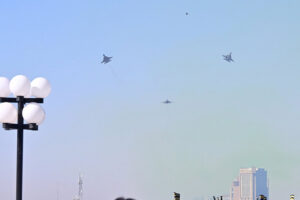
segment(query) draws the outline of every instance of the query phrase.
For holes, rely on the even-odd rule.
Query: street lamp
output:
[[[43,103],[43,99],[49,95],[51,91],[51,86],[49,82],[44,78],[40,77],[35,79],[31,82],[28,78],[22,75],[17,75],[10,81],[4,77],[0,77],[0,123],[3,123],[3,128],[6,130],[17,130],[17,163],[16,186],[16,200],[22,200],[22,188],[23,166],[23,134],[24,130],[32,130],[37,131],[39,126],[43,121],[45,117],[45,113],[43,109],[38,103]],[[17,110],[12,103],[18,103],[18,108]],[[7,97],[12,93],[16,97]],[[24,125],[24,119],[28,123]],[[33,96],[36,98],[29,98]]]

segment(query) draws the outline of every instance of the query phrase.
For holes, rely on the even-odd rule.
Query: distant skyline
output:
[[[193,200],[218,194],[229,194],[230,183],[240,168],[258,166],[267,169],[270,180],[270,200],[288,199],[290,194],[299,191],[300,173],[300,147],[297,143],[300,139],[300,81],[299,77],[300,71],[299,49],[300,43],[300,1],[264,0],[241,1],[235,0],[213,0],[209,1],[189,0],[142,1],[134,0],[117,1],[73,0],[60,1],[54,0],[30,1],[2,1],[0,8],[0,76],[11,77],[24,73],[30,80],[40,76],[45,77],[52,83],[52,92],[43,105],[47,117],[37,133],[25,132],[24,167],[24,199],[56,200],[58,190],[61,200],[72,199],[77,191],[78,174],[82,173],[84,177],[84,200],[112,200],[119,196],[133,197],[139,200],[172,200],[174,191],[181,193],[183,200]],[[15,199],[16,134],[0,128],[0,193],[2,199]],[[103,54],[114,57],[110,63],[102,64]],[[234,62],[228,63],[222,57],[232,52]],[[172,104],[161,104],[167,99],[172,100]]]
[[[269,186],[268,175],[267,170],[266,170],[262,168],[250,167],[252,168],[242,168],[239,170],[239,174],[238,176],[232,183],[230,194],[230,200],[256,200],[258,199],[260,195],[262,195],[268,199],[269,199]]]

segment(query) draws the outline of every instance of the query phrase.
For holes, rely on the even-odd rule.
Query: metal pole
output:
[[[22,128],[24,121],[22,114],[22,113],[24,106],[24,97],[19,97],[21,96],[17,97],[18,101],[18,124],[19,126],[17,132],[17,166],[16,185],[16,200],[22,200],[22,187],[23,169],[23,126]]]

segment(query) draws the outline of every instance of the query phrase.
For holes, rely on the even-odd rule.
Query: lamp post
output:
[[[19,75],[14,77],[11,81],[4,77],[0,77],[0,122],[3,123],[3,128],[6,130],[17,130],[17,161],[16,184],[16,200],[22,200],[22,188],[23,166],[23,137],[24,130],[30,130],[37,131],[39,126],[43,121],[45,117],[45,112],[39,104],[43,102],[45,97],[49,95],[51,91],[51,87],[49,82],[44,78],[39,77],[35,79],[31,82],[23,75]],[[11,103],[17,103],[18,110]],[[12,92],[15,97],[8,97]],[[24,125],[24,119],[28,123]],[[33,96],[36,98],[29,98]]]

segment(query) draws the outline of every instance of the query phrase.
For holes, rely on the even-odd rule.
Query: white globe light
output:
[[[27,96],[30,91],[30,80],[26,77],[22,75],[16,75],[10,82],[9,87],[12,93],[16,96]]]
[[[31,92],[31,88],[28,93],[25,95],[23,96],[26,98],[30,98],[32,96]]]
[[[5,77],[0,77],[0,97],[5,97],[9,96],[11,92],[10,93],[9,84],[9,80]]]
[[[40,77],[36,78],[31,82],[31,95],[32,95],[39,98],[44,98],[48,96],[50,94],[51,90],[51,86],[48,80],[44,78]]]
[[[3,123],[16,123],[17,121],[17,110],[13,105],[13,104],[5,102],[6,103],[0,103],[0,122]]]
[[[23,117],[26,121],[26,122],[31,123],[37,123],[35,124],[39,125],[44,121],[45,117],[45,113],[43,109],[39,104],[35,103],[28,103],[24,108],[22,113]]]

